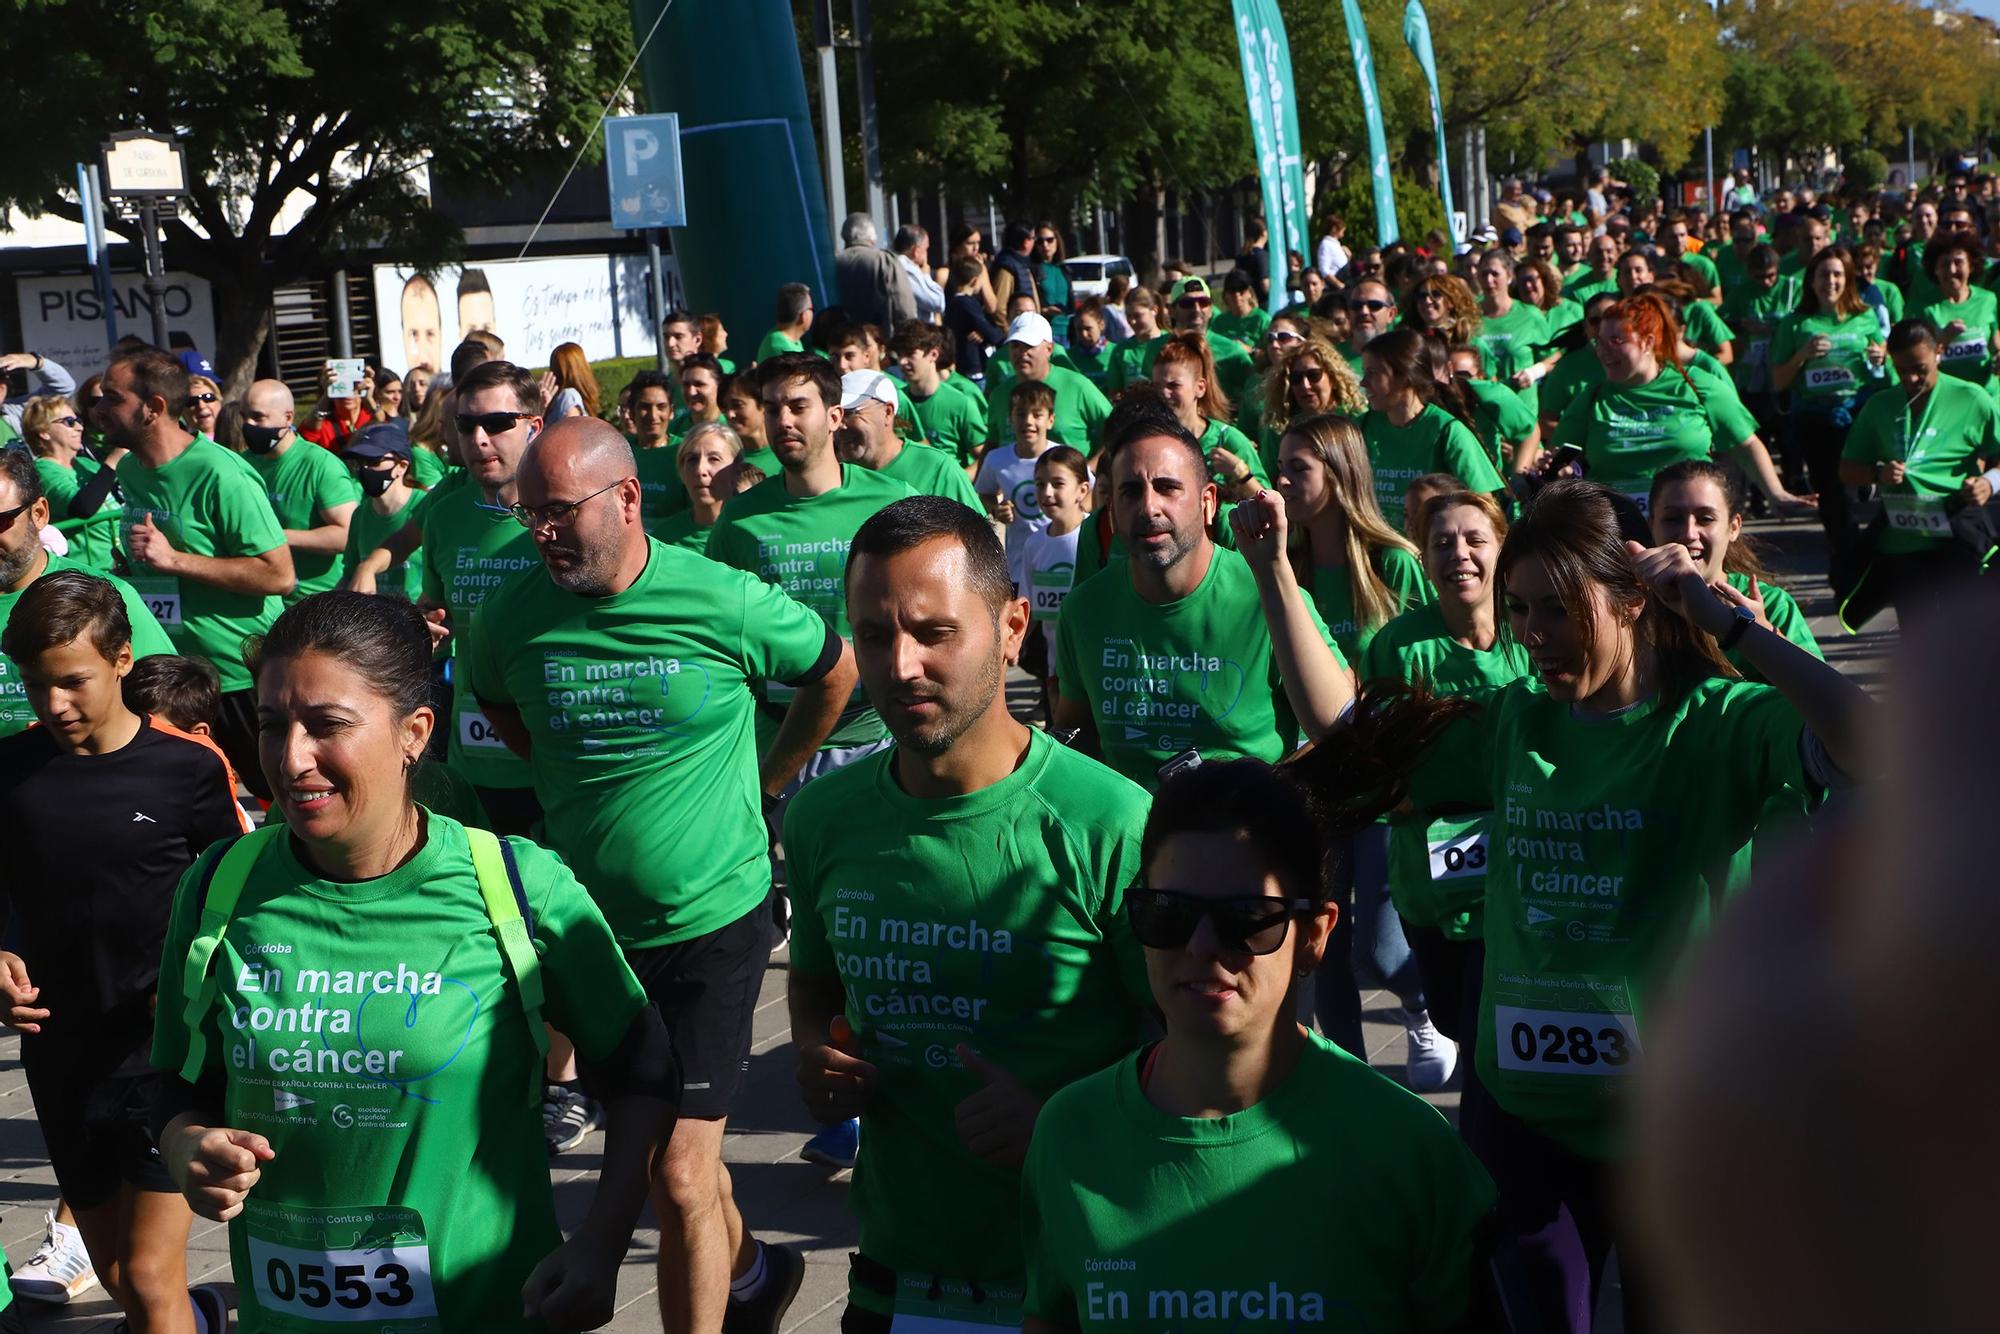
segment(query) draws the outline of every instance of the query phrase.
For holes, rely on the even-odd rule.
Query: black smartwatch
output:
[[[1724,634],[1716,639],[1718,647],[1725,652],[1733,649],[1742,638],[1748,627],[1757,623],[1756,613],[1750,607],[1738,605],[1733,608],[1734,622]]]

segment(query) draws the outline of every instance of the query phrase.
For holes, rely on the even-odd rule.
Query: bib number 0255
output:
[[[1562,1074],[1616,1076],[1628,1073],[1640,1051],[1633,1015],[1620,1013],[1552,1011],[1509,1006],[1495,1006],[1495,1032],[1499,1064],[1502,1070],[1557,1075]]]
[[[437,1315],[427,1247],[420,1245],[322,1252],[264,1243],[252,1237],[249,1246],[258,1305],[264,1309],[318,1322],[351,1323],[433,1318]]]

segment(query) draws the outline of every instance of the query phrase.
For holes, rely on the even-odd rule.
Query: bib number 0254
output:
[[[263,1243],[252,1237],[249,1246],[258,1306],[320,1323],[354,1323],[433,1318],[437,1315],[427,1247],[421,1245],[321,1252]]]
[[[1495,1034],[1500,1068],[1509,1071],[1556,1075],[1619,1076],[1629,1072],[1640,1051],[1633,1015],[1620,1013],[1552,1011],[1509,1006],[1495,1006]]]

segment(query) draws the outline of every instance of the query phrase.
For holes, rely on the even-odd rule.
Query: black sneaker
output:
[[[550,1157],[575,1149],[600,1123],[600,1112],[596,1103],[578,1091],[559,1085],[550,1084],[546,1088],[543,1114],[546,1143]]]
[[[761,1243],[766,1269],[765,1283],[754,1297],[740,1302],[733,1298],[727,1303],[723,1325],[724,1334],[778,1334],[783,1317],[796,1297],[802,1283],[806,1263],[802,1252],[789,1245],[772,1242]]]

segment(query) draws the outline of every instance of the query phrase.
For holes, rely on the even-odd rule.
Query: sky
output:
[[[2000,0],[1960,0],[1957,8],[2000,22]]]

